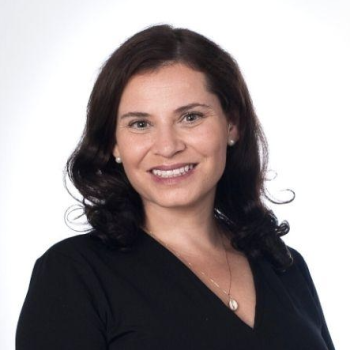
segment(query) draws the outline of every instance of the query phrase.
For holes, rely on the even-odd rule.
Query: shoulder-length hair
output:
[[[131,77],[138,73],[157,70],[164,65],[175,63],[181,63],[205,74],[208,90],[218,97],[227,119],[238,126],[240,138],[233,147],[228,147],[226,165],[222,178],[218,182],[214,207],[214,215],[220,225],[231,233],[231,245],[254,259],[265,255],[277,269],[284,269],[292,264],[292,257],[281,237],[289,231],[289,225],[285,221],[279,224],[274,214],[264,203],[264,199],[268,198],[264,184],[267,166],[268,152],[266,139],[256,115],[247,87],[236,61],[225,51],[209,39],[188,29],[174,28],[169,25],[156,25],[137,33],[122,44],[103,65],[93,88],[88,104],[86,125],[81,139],[77,147],[68,160],[66,166],[66,174],[83,197],[82,203],[85,215],[92,228],[91,234],[102,239],[108,246],[128,250],[141,232],[140,229],[144,223],[145,215],[141,199],[128,180],[122,166],[115,162],[112,151],[116,143],[116,135],[117,112],[123,90]]]

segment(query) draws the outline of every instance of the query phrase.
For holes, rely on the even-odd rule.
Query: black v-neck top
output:
[[[142,231],[134,248],[129,252],[112,251],[89,234],[78,235],[64,240],[54,245],[36,261],[27,294],[17,326],[16,350],[148,350],[184,350],[188,349],[211,350],[334,350],[313,281],[303,257],[295,250],[290,247],[295,263],[283,273],[277,273],[266,259],[249,260],[254,278],[256,294],[256,307],[254,328],[250,327],[223,303],[183,262],[151,236]]]

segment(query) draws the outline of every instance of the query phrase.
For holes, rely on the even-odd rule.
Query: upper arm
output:
[[[35,263],[27,295],[18,322],[16,334],[16,350],[41,350],[45,349],[56,350],[82,349],[87,350],[98,350],[107,349],[105,335],[106,319],[96,293],[97,288],[92,275],[86,267],[72,259],[57,252],[50,250]]]
[[[335,349],[329,332],[325,318],[320,300],[317,291],[307,264],[302,255],[296,250],[290,247],[288,247],[293,257],[295,263],[303,275],[307,283],[307,285],[315,302],[315,304],[319,312],[322,324],[322,335],[328,347],[328,349],[333,350]]]

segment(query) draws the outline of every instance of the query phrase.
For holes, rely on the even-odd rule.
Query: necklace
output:
[[[230,266],[228,261],[227,252],[225,245],[224,245],[222,237],[221,238],[222,244],[224,248],[225,252],[226,260],[228,267],[230,275],[230,283],[229,290],[228,292],[220,287],[217,282],[216,282],[206,274],[202,271],[200,271],[200,273],[208,278],[214,285],[225,293],[229,298],[228,306],[232,311],[236,311],[238,308],[238,302],[232,297],[230,292],[231,290],[231,284],[232,278]],[[193,271],[193,267],[191,263],[189,262],[182,256],[178,253],[172,249],[164,242],[159,239],[159,238],[155,237],[153,233],[144,229],[144,231],[148,233],[156,240],[166,247],[171,251],[177,256],[185,261],[192,271]]]

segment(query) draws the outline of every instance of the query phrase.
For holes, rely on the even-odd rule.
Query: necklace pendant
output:
[[[238,305],[237,301],[231,298],[230,298],[229,302],[229,306],[232,311],[236,311],[238,309]]]

